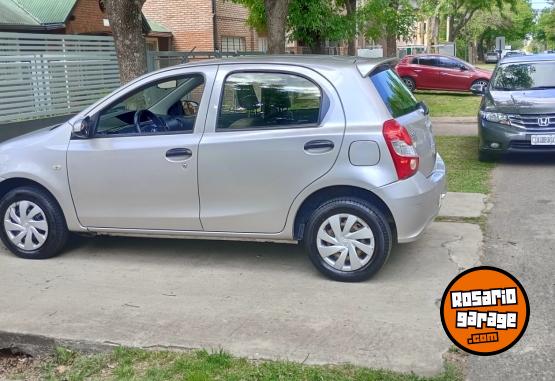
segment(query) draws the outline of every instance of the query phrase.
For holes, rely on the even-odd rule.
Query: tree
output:
[[[553,49],[555,46],[555,6],[548,9],[543,10],[540,14],[537,20],[533,33],[534,39],[542,44],[544,49]]]
[[[397,39],[409,39],[413,34],[413,27],[417,18],[415,10],[408,0],[370,0],[360,8],[357,14],[359,29],[367,39],[378,40],[383,37],[385,49],[384,55],[390,57],[397,56]]]
[[[516,0],[516,3],[510,8],[499,8],[496,6],[489,11],[478,11],[459,36],[469,45],[471,41],[477,44],[478,54],[481,58],[487,50],[493,48],[496,36],[505,36],[507,43],[513,46],[523,45],[523,41],[530,33],[533,29],[535,14],[529,2],[525,0]]]
[[[270,54],[280,54],[285,52],[286,32],[286,25],[290,0],[264,0],[268,37],[268,48]]]
[[[291,0],[230,0],[236,3],[245,6],[249,11],[249,16],[247,22],[250,26],[261,32],[266,32],[268,36],[268,53],[273,54],[281,54],[285,52],[287,24],[287,20],[289,12],[289,7]]]
[[[142,6],[146,0],[106,0],[105,4],[109,19],[114,39],[120,71],[120,79],[122,83],[126,83],[143,74],[146,72],[146,50],[145,39],[143,35],[143,25]]]
[[[447,41],[452,42],[454,41],[466,25],[471,21],[473,17],[478,11],[491,12],[495,7],[502,11],[505,5],[514,5],[515,0],[497,0],[493,1],[489,0],[447,0],[445,12],[449,15],[452,23],[449,29],[450,32],[447,36]]]
[[[343,1],[323,0],[292,0],[290,7],[288,22],[291,40],[301,41],[310,48],[312,53],[320,54],[325,53],[324,49],[326,40],[333,41],[347,40],[353,37],[356,29],[351,22],[351,16],[347,16],[343,8],[345,4]]]

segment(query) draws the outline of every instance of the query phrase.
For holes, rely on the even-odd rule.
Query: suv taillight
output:
[[[412,139],[407,129],[395,120],[394,119],[385,121],[383,127],[383,134],[394,163],[399,181],[410,177],[417,172],[419,164],[419,158],[415,148],[413,145]]]

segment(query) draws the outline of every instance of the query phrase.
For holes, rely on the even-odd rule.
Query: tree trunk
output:
[[[385,43],[386,47],[384,52],[384,56],[387,57],[397,57],[397,36],[395,33],[391,32],[387,32],[385,39]]]
[[[397,35],[396,31],[392,31],[388,30],[386,33],[385,42],[386,40],[386,48],[384,52],[384,57],[397,57]],[[398,11],[399,5],[398,0],[390,0],[390,7]]]
[[[107,0],[105,3],[115,44],[120,72],[120,78],[122,85],[145,73],[147,68],[145,39],[143,35],[142,22],[142,14],[141,10],[145,0]]]
[[[348,45],[348,55],[352,56],[356,56],[357,54],[357,36],[356,23],[355,25],[355,29],[353,34],[354,35],[349,38]],[[356,17],[357,5],[357,0],[347,0],[345,3],[347,15],[351,17]]]
[[[285,53],[286,35],[286,28],[289,4],[290,0],[264,0],[268,35],[268,54],[281,54]]]

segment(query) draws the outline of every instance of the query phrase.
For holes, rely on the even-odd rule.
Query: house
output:
[[[260,51],[265,52],[267,48],[267,38],[247,25],[248,10],[244,7],[227,0],[147,0],[143,7],[143,14],[150,20],[161,23],[170,29],[173,34],[173,50],[184,51],[220,51],[224,52],[245,51]]]
[[[40,33],[65,34],[110,35],[111,31],[103,0],[0,0],[0,31],[7,32]],[[162,24],[154,20],[149,20],[143,17],[143,28],[149,50],[169,50],[172,45],[172,32]]]

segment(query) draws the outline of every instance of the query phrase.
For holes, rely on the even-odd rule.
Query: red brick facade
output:
[[[233,3],[229,0],[215,0],[215,10],[212,0],[147,0],[143,7],[143,12],[147,18],[160,22],[173,32],[174,49],[180,51],[189,51],[196,47],[195,51],[210,51],[222,49],[222,40],[228,42],[231,37],[239,38],[247,51],[259,51],[259,38],[256,31],[246,25],[248,11],[243,7]]]
[[[100,9],[98,0],[78,0],[75,5],[72,14],[69,18],[66,27],[66,34],[93,34],[97,35],[102,34],[111,34],[111,30],[109,26],[108,27],[104,26],[104,21],[102,20],[109,18]]]

